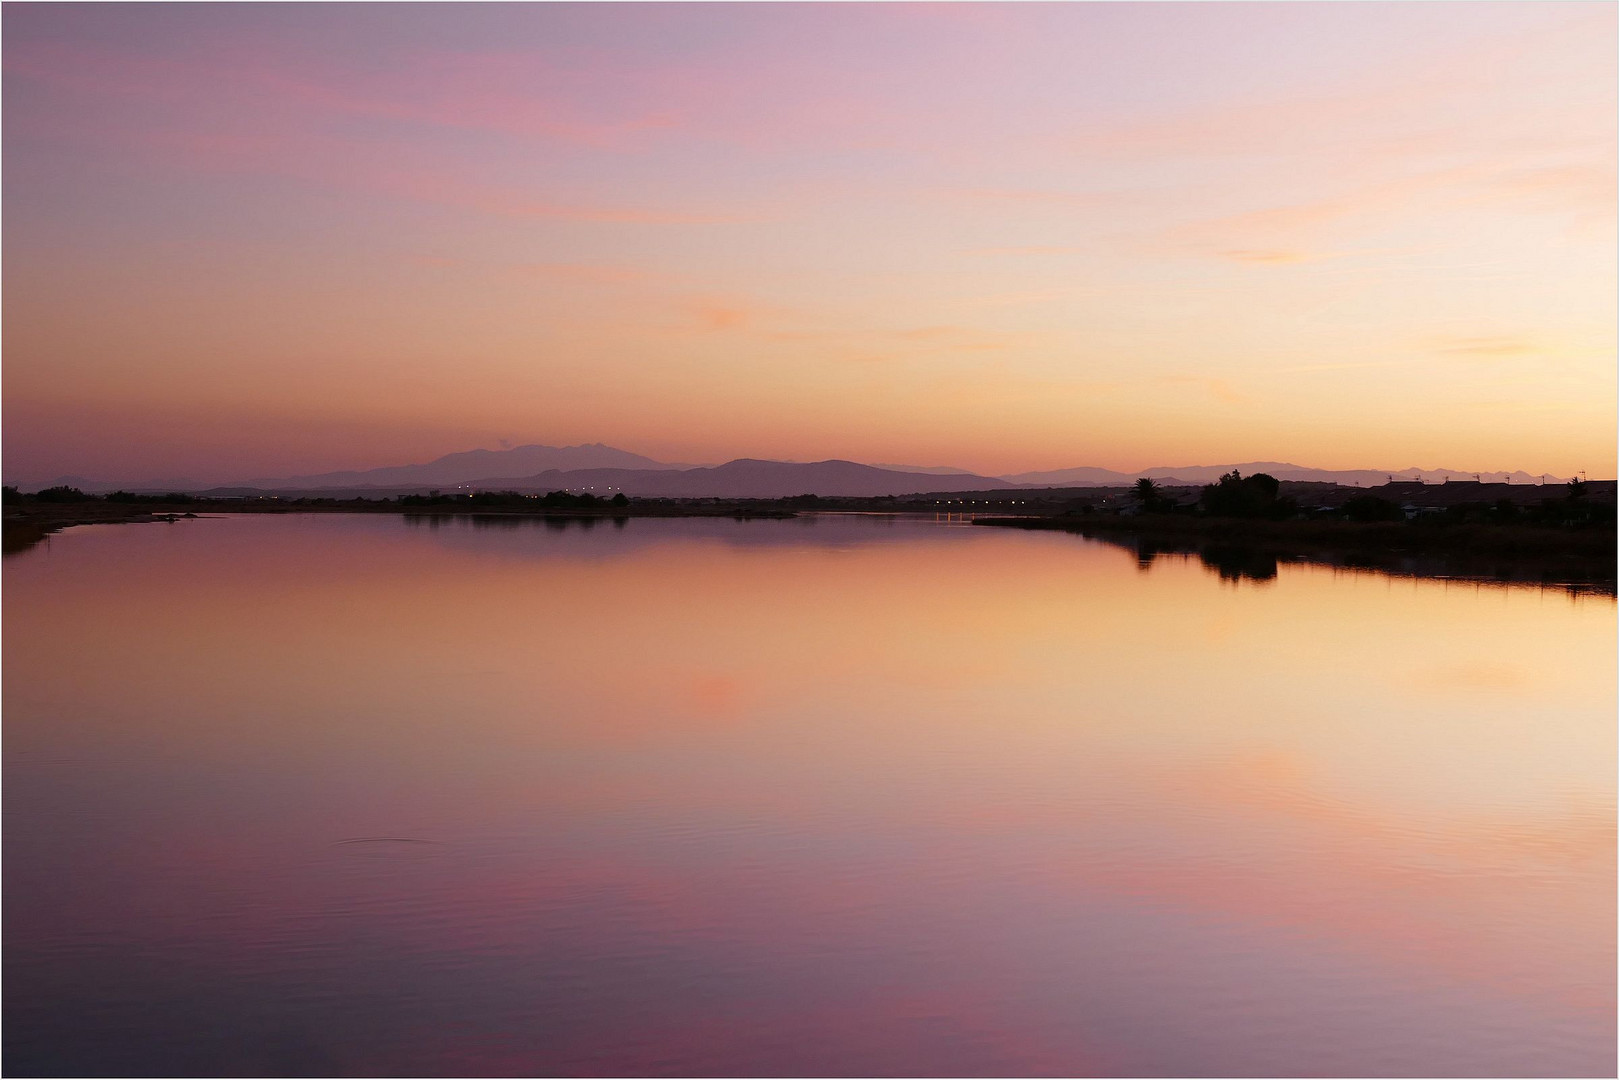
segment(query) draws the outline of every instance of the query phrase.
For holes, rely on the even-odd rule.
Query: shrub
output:
[[[1360,522],[1403,521],[1405,516],[1400,507],[1387,499],[1368,494],[1356,496],[1344,504],[1343,511],[1350,520]]]
[[[62,485],[44,489],[38,492],[34,497],[38,502],[61,503],[94,501],[95,497],[87,494],[74,487]]]

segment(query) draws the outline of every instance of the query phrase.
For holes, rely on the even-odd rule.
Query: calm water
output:
[[[1226,581],[1194,561],[1161,558],[1144,571],[1128,552],[1075,537],[880,519],[630,521],[625,527],[414,525],[392,516],[283,516],[73,529],[4,563],[4,1064],[8,1073],[1613,1075],[1615,1059],[1615,603],[1609,598],[1285,567],[1272,582]]]

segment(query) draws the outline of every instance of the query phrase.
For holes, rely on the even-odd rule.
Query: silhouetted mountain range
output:
[[[969,470],[947,466],[916,466],[886,463],[872,463],[877,468],[899,472],[941,475],[975,475]]]
[[[1132,472],[1083,467],[991,477],[948,466],[869,465],[838,459],[810,463],[740,459],[716,466],[693,466],[662,462],[600,443],[563,447],[531,445],[502,450],[474,450],[446,455],[426,463],[275,478],[259,478],[205,488],[192,481],[105,482],[82,477],[64,477],[24,487],[34,488],[65,484],[98,493],[120,488],[145,491],[274,491],[309,493],[392,494],[416,490],[471,488],[489,490],[618,492],[636,496],[743,498],[773,498],[804,494],[850,497],[989,490],[1012,487],[1125,487],[1144,475],[1169,486],[1206,484],[1235,469],[1246,475],[1264,471],[1282,480],[1333,483],[1348,486],[1376,486],[1390,480],[1438,482],[1473,478],[1474,474],[1459,470],[1408,468],[1400,471],[1315,469],[1282,462],[1250,462],[1218,465],[1158,467]],[[1542,478],[1522,472],[1479,474],[1485,482],[1537,483]]]
[[[550,491],[559,489],[622,492],[634,496],[745,498],[778,498],[804,494],[854,497],[894,495],[1013,487],[1007,481],[970,474],[907,473],[843,460],[802,463],[740,459],[719,466],[670,471],[603,469],[546,472],[533,476],[490,480],[480,485],[500,489]]]
[[[1396,471],[1376,470],[1330,470],[1310,468],[1282,462],[1247,462],[1233,464],[1194,466],[1159,466],[1128,473],[1092,467],[1085,467],[1010,475],[1003,478],[1019,485],[1057,486],[1116,486],[1132,484],[1137,478],[1148,477],[1171,486],[1177,484],[1194,485],[1211,483],[1234,469],[1245,475],[1267,473],[1281,480],[1333,483],[1346,486],[1376,486],[1390,481],[1420,481],[1430,483],[1474,478],[1475,473],[1454,469],[1424,469],[1414,467]],[[1539,483],[1541,477],[1518,471],[1476,474],[1485,482]],[[1565,478],[1547,476],[1550,482],[1564,482]]]
[[[564,447],[529,445],[503,450],[473,450],[445,455],[429,463],[246,481],[241,486],[321,488],[326,487],[388,487],[418,485],[454,485],[478,482],[490,476],[526,475],[543,472],[598,469],[655,470],[682,470],[692,466],[666,463],[598,443]]]

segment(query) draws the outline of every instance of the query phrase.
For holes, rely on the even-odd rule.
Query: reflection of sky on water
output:
[[[907,516],[875,514],[802,513],[785,519],[709,517],[544,518],[522,515],[406,515],[398,519],[409,529],[427,531],[439,542],[458,549],[497,550],[509,554],[545,557],[566,552],[592,558],[615,556],[674,541],[698,541],[743,548],[812,546],[842,548],[875,543],[934,541],[947,538],[935,535],[946,529],[954,532],[967,526],[969,522],[936,520],[934,515]],[[474,540],[470,533],[509,534],[509,545],[480,536]],[[545,535],[543,544],[535,534]]]
[[[1614,1065],[1614,604],[1606,598],[1467,588],[1290,565],[1263,587],[1231,589],[1195,561],[1161,559],[1143,576],[1132,552],[1066,535],[827,518],[794,521],[632,520],[624,529],[404,527],[396,517],[293,516],[74,530],[5,567],[7,1067],[89,1071],[782,1073],[1592,1074]],[[340,841],[370,837],[433,841],[357,852]]]

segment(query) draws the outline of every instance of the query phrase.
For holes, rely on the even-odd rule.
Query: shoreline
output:
[[[166,523],[225,514],[390,514],[406,518],[487,517],[575,520],[692,517],[720,517],[738,519],[786,519],[798,516],[796,510],[731,503],[709,507],[653,504],[591,507],[409,505],[360,499],[304,503],[250,499],[197,500],[188,502],[158,503],[143,507],[139,504],[109,503],[103,500],[60,503],[22,503],[5,506],[3,522],[3,549],[6,556],[30,549],[53,533],[81,525]]]
[[[1419,577],[1541,585],[1612,595],[1619,591],[1614,528],[1607,526],[1568,528],[1502,524],[1239,519],[1175,514],[999,514],[989,508],[971,523],[978,526],[1066,532],[1131,550],[1145,568],[1159,555],[1196,556],[1226,579],[1264,581],[1276,576],[1278,564],[1293,561]],[[4,511],[4,555],[30,550],[52,534],[78,525],[167,523],[219,514],[391,514],[407,519],[467,518],[566,522],[625,521],[631,518],[729,518],[737,520],[791,520],[807,509],[894,515],[944,511],[885,500],[838,499],[807,508],[800,500],[632,501],[627,505],[568,506],[432,504],[411,505],[369,500],[290,501],[257,499],[203,499],[145,504],[110,503],[100,499],[61,503],[13,502]]]
[[[1159,555],[1195,556],[1226,578],[1265,581],[1275,576],[1279,563],[1298,562],[1416,577],[1549,586],[1615,596],[1619,578],[1614,528],[1569,529],[1492,524],[1445,524],[1287,520],[1279,521],[1147,514],[1119,517],[1095,514],[1074,516],[1008,516],[979,518],[972,523],[978,526],[1066,532],[1134,551],[1144,567]]]

